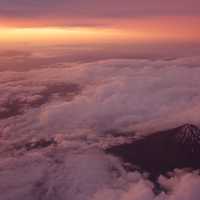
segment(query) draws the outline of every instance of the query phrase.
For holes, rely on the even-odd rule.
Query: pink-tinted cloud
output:
[[[87,0],[83,1],[79,0],[75,1],[71,0],[63,0],[55,1],[51,0],[37,1],[30,0],[28,1],[20,0],[6,1],[4,0],[0,2],[0,17],[5,19],[18,20],[16,19],[27,20],[47,20],[47,21],[51,18],[60,22],[67,21],[70,25],[70,21],[73,25],[86,24],[89,22],[95,24],[102,23],[97,21],[97,19],[114,18],[129,18],[138,17],[165,16],[169,16],[173,15],[178,16],[184,16],[199,15],[200,11],[200,2],[197,0],[184,0],[180,2],[179,0],[171,1],[162,1],[157,0],[147,1],[143,0],[139,1],[135,0],[116,1],[112,0],[107,1],[105,0],[99,1]],[[91,22],[91,18],[93,19]]]

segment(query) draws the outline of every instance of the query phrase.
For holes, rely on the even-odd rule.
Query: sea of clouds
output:
[[[185,123],[200,125],[200,57],[188,57],[170,60],[124,59],[113,59],[81,64],[63,64],[57,68],[53,67],[24,71],[0,71],[0,196],[0,200],[100,200],[104,199],[115,200],[199,200],[200,192],[200,177],[198,171],[191,171],[184,169],[177,169],[167,175],[160,175],[156,183],[160,188],[159,193],[156,189],[155,183],[148,179],[148,174],[137,171],[133,172],[127,172],[122,162],[117,158],[105,154],[103,150],[108,146],[118,143],[128,142],[128,137],[136,137],[159,130],[176,127]],[[28,151],[23,145],[43,139],[47,139],[52,138],[58,143],[45,148],[35,149]]]

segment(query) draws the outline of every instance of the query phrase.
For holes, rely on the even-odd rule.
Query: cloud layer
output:
[[[198,117],[199,101],[198,91],[200,86],[198,80],[200,71],[198,67],[192,67],[195,62],[199,62],[199,58],[170,61],[127,60],[113,60],[90,64],[75,72],[80,75],[80,85],[85,85],[85,89],[82,94],[76,98],[71,102],[65,102],[49,106],[43,109],[41,115],[41,119],[45,121],[49,124],[55,125],[51,127],[57,129],[62,126],[65,129],[75,129],[80,128],[85,129],[92,128],[98,132],[102,132],[111,129],[130,128],[141,131],[144,129],[156,128],[169,125],[173,126],[187,122],[199,123]],[[69,123],[66,123],[66,119],[69,119]],[[56,120],[59,125],[55,124]]]
[[[67,199],[80,200],[102,200],[104,199],[117,200],[198,200],[199,196],[200,178],[198,171],[176,170],[167,176],[161,175],[158,180],[158,183],[162,189],[156,193],[155,185],[149,180],[147,175],[136,172],[126,172],[123,167],[121,162],[116,158],[105,155],[100,151],[92,149],[86,152],[71,152],[63,151],[63,149],[57,149],[57,152],[53,150],[50,150],[44,154],[37,152],[24,156],[19,159],[4,159],[1,163],[1,170],[0,175],[1,179],[0,183],[1,199],[4,200],[12,199],[19,200],[37,200],[41,199],[48,200],[63,200]]]
[[[119,59],[101,61],[64,67],[68,64],[63,64],[63,68],[44,68],[21,72],[5,71],[0,73],[0,153],[1,157],[0,166],[0,194],[1,200],[13,199],[18,200],[35,200],[39,199],[50,200],[72,199],[77,200],[100,200],[104,199],[125,200],[198,200],[200,183],[199,172],[185,169],[178,169],[167,175],[160,175],[157,183],[161,188],[157,192],[155,184],[148,179],[148,175],[137,171],[133,172],[127,172],[122,162],[116,158],[105,154],[102,150],[109,145],[126,142],[127,130],[139,135],[187,123],[200,124],[200,97],[199,93],[200,87],[199,77],[200,73],[200,57],[189,57],[172,60]],[[28,151],[24,147],[28,143],[53,138],[57,145],[50,145],[46,148],[35,149]]]

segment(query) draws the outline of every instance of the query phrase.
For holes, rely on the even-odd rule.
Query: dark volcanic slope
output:
[[[183,168],[188,167],[196,169],[200,168],[200,129],[193,125],[187,124],[180,127],[168,130],[155,133],[145,137],[142,139],[134,141],[130,144],[125,144],[117,146],[112,147],[106,150],[106,152],[113,154],[122,158],[124,161],[142,167],[140,168],[149,172],[154,176],[173,170],[175,168]]]

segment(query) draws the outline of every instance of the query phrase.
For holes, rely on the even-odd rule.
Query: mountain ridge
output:
[[[131,142],[131,143],[114,146],[106,149],[106,152],[114,155],[121,158],[125,163],[130,163],[130,164],[138,166],[143,170],[148,172],[154,177],[158,176],[159,174],[166,173],[175,169],[176,168],[185,168],[200,169],[200,161],[199,157],[200,153],[200,129],[196,126],[192,124],[184,124],[184,125],[171,129],[160,131],[137,140]]]

